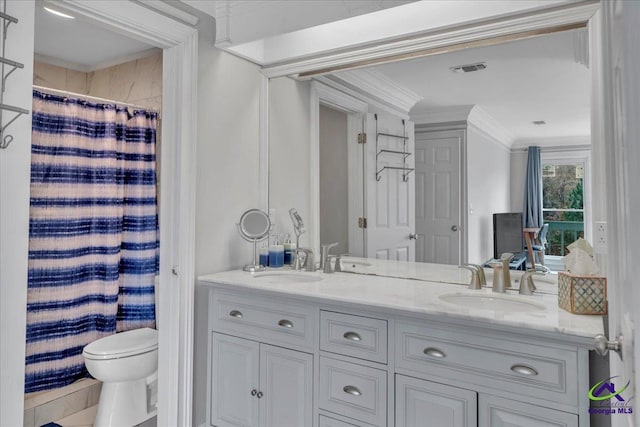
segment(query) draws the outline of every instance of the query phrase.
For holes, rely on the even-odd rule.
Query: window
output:
[[[544,222],[549,224],[546,254],[551,255],[562,256],[566,254],[566,246],[584,235],[585,227],[585,161],[558,160],[554,161],[542,159],[543,200],[543,212]]]

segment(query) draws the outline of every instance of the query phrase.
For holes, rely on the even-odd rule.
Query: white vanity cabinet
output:
[[[411,427],[420,427],[425,425],[425,420],[428,420],[429,425],[456,427],[477,427],[477,392],[397,374],[395,378],[395,392],[396,426]]]
[[[503,325],[496,321],[487,323],[469,319],[414,313],[398,308],[378,307],[337,298],[305,297],[298,288],[290,294],[280,288],[276,292],[264,287],[257,289],[212,281],[209,301],[210,371],[208,425],[222,427],[256,426],[291,427],[411,427],[426,426],[449,427],[589,427],[589,367],[587,338],[551,331],[537,331],[524,325]]]
[[[312,402],[313,358],[311,354],[217,333],[212,333],[211,368],[211,390],[210,397],[211,425],[219,427],[232,427],[241,426],[254,427],[312,426]]]

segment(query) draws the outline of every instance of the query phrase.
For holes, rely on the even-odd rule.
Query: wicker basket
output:
[[[564,272],[558,272],[558,301],[559,307],[573,314],[594,315],[603,315],[607,314],[607,282],[605,277],[595,276],[582,276]]]

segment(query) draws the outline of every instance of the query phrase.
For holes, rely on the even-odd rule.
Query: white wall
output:
[[[23,410],[25,339],[28,244],[31,131],[31,115],[19,117],[6,131],[14,137],[12,144],[0,153],[0,335],[0,426],[21,426],[23,422]],[[24,63],[24,68],[13,73],[7,80],[7,87],[3,102],[31,110],[31,87],[33,75],[34,13],[34,3],[30,1],[7,1],[7,13],[18,18],[20,23],[10,25],[7,34],[6,57]],[[3,124],[11,117],[14,113],[4,113]]]
[[[347,133],[347,114],[324,106],[320,106],[319,113],[320,189],[320,240],[321,244],[335,242],[339,243],[331,252],[335,254],[347,253],[349,248],[348,241],[348,172]]]
[[[213,47],[206,37],[201,37],[199,42],[197,181],[196,242],[196,276],[240,267],[251,260],[252,249],[250,244],[241,239],[235,227],[244,210],[258,207],[259,201],[258,181],[259,117],[259,104],[261,77],[258,67]],[[207,349],[207,329],[208,295],[207,290],[196,285],[195,304],[194,370],[194,400],[193,425],[197,426],[205,422],[206,415]]]
[[[311,207],[310,171],[310,83],[297,81],[287,77],[270,79],[269,88],[269,118],[270,126],[269,149],[269,208],[276,208],[276,227],[278,233],[289,232],[293,236],[293,228],[288,212],[290,208],[296,208],[305,223],[307,231],[300,239],[300,246],[308,247],[311,233],[310,212]]]
[[[510,174],[510,212],[520,212],[523,210],[524,194],[524,189],[528,154],[526,150],[522,149],[511,151],[510,160],[511,169]]]
[[[474,125],[469,125],[467,130],[468,194],[468,262],[480,264],[493,257],[493,228],[492,217],[493,213],[508,212],[510,208],[510,188],[509,184],[510,176],[510,151],[496,140]]]

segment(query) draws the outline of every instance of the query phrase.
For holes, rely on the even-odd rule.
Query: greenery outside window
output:
[[[580,237],[584,238],[585,220],[584,198],[585,176],[585,162],[579,162],[575,163],[568,161],[545,162],[543,158],[542,165],[543,197],[543,212],[544,222],[549,224],[546,255],[564,256],[567,252],[566,247]]]

